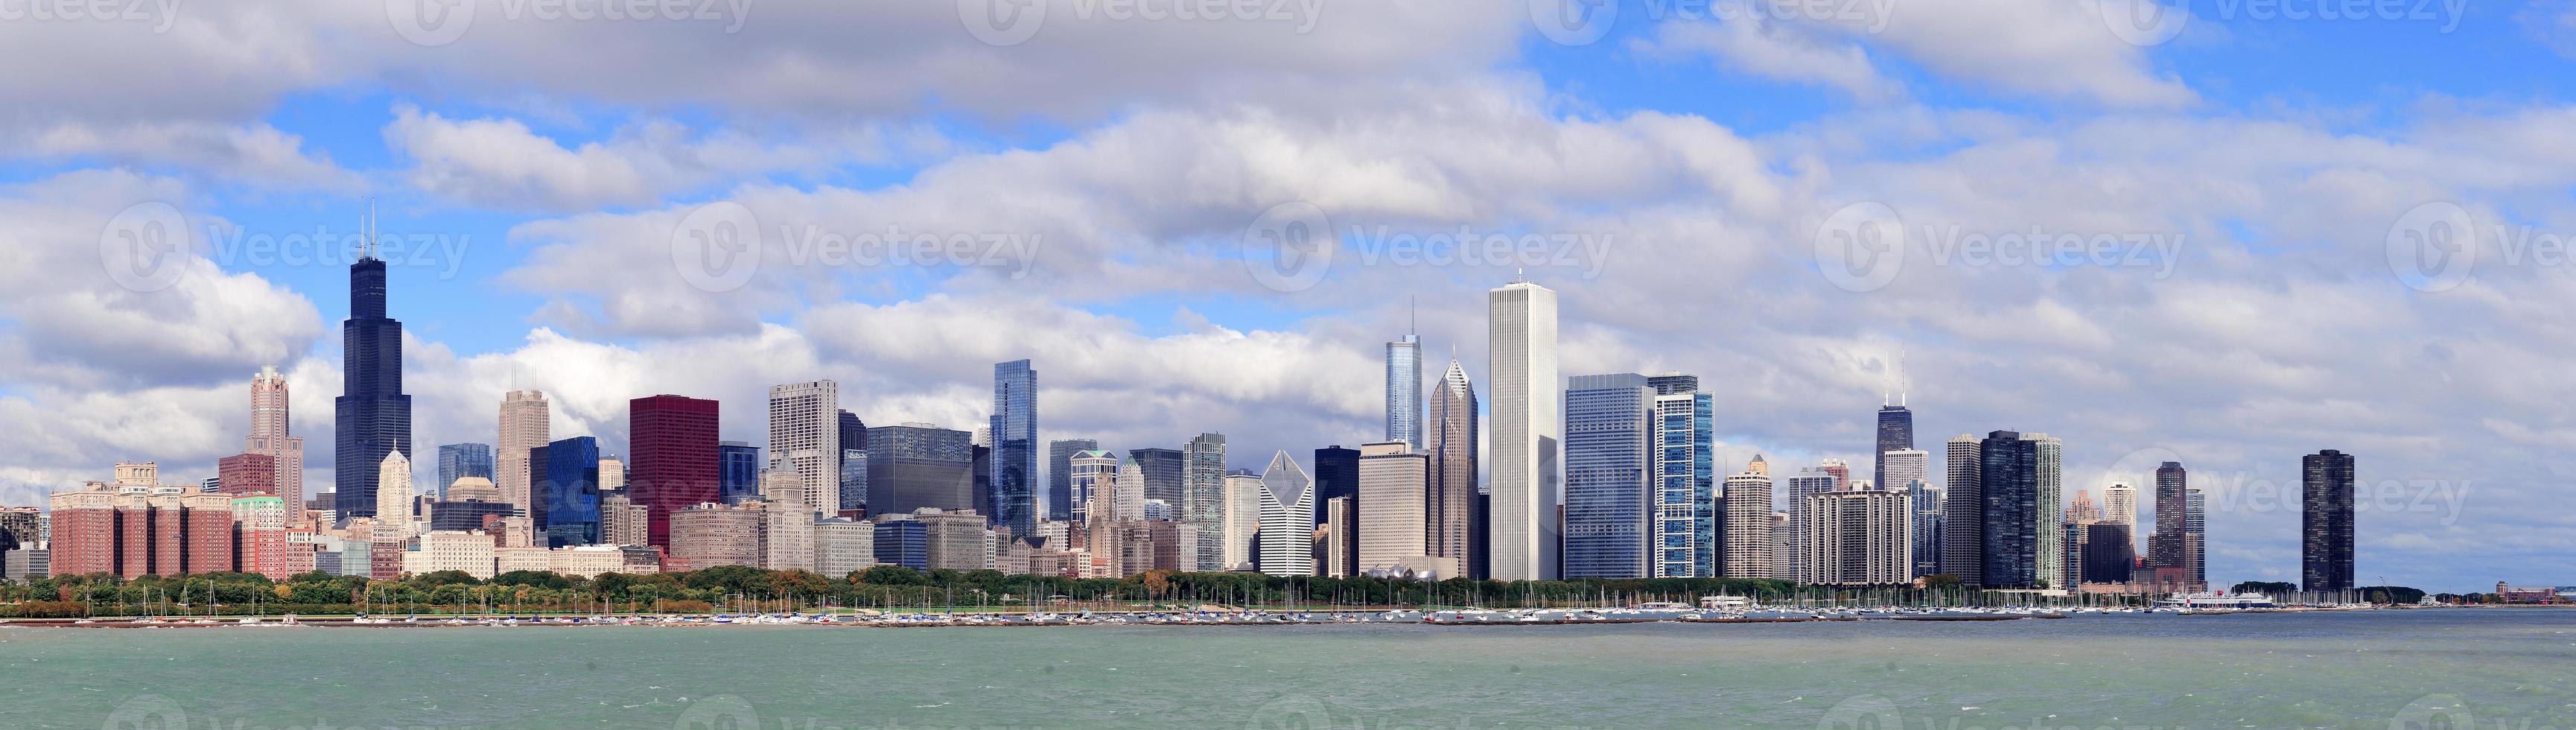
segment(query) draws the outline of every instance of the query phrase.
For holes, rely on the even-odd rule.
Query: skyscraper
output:
[[[535,390],[514,390],[507,393],[499,406],[496,452],[496,482],[504,500],[533,515],[529,477],[530,451],[550,442],[550,406],[543,392]]]
[[[1328,525],[1338,533],[1342,545],[1354,545],[1356,538],[1356,521],[1361,451],[1336,445],[1315,449],[1312,476],[1317,525]],[[1355,571],[1352,561],[1356,559],[1356,551],[1344,551],[1342,565],[1317,565],[1317,575],[1348,574]],[[1326,513],[1335,500],[1342,500],[1351,510],[1352,516],[1336,521]]]
[[[717,444],[719,501],[730,503],[748,497],[756,496],[760,489],[758,481],[762,462],[758,447],[745,442],[733,441],[724,441]]]
[[[1182,507],[1183,521],[1195,527],[1198,546],[1196,571],[1219,572],[1231,567],[1223,563],[1227,532],[1225,516],[1226,438],[1222,433],[1200,433],[1188,442],[1184,451],[1184,477]]]
[[[669,548],[669,521],[672,514],[693,505],[719,501],[722,497],[723,452],[719,442],[720,402],[667,394],[632,399],[629,406],[631,462],[628,473],[629,499],[648,509],[648,544]]]
[[[1719,556],[1713,422],[1713,394],[1690,391],[1667,392],[1658,386],[1650,454],[1655,468],[1650,480],[1651,520],[1649,538],[1653,577],[1718,577]]]
[[[532,494],[538,508],[542,545],[551,548],[597,544],[600,537],[599,451],[595,437],[581,436],[551,442],[542,450],[544,462],[536,465],[541,476],[532,487]]]
[[[1186,456],[1183,451],[1169,448],[1148,447],[1131,449],[1127,456],[1137,462],[1142,480],[1138,495],[1145,500],[1159,500],[1178,508],[1185,502]]]
[[[1114,499],[1105,503],[1099,498],[1104,482],[1116,479],[1120,459],[1114,454],[1100,449],[1087,449],[1070,455],[1064,472],[1068,479],[1073,521],[1088,525],[1096,524],[1099,519],[1116,520]],[[1099,517],[1094,514],[1095,506],[1111,510],[1111,514]]]
[[[1423,448],[1424,436],[1422,362],[1419,335],[1408,333],[1400,340],[1386,343],[1385,378],[1385,401],[1386,441],[1403,441],[1417,451]]]
[[[460,478],[477,477],[489,480],[494,479],[496,467],[493,446],[476,442],[439,445],[438,460],[438,479],[431,490],[444,498],[447,487]]]
[[[1911,479],[1899,489],[1907,494],[1912,516],[1910,527],[1914,565],[1914,577],[1920,578],[1947,572],[1943,562],[1947,543],[1945,536],[1945,517],[1942,490],[1933,487],[1924,479]]]
[[[344,393],[335,400],[335,441],[334,474],[338,514],[342,519],[376,514],[376,467],[390,453],[401,452],[407,461],[412,450],[411,399],[402,390],[402,330],[400,321],[388,317],[386,262],[374,257],[372,223],[357,261],[350,266],[350,311],[343,325]]]
[[[2161,464],[2155,472],[2155,514],[2154,530],[2149,539],[2148,558],[2151,566],[2162,568],[2178,568],[2184,565],[2184,549],[2183,538],[2187,509],[2187,470],[2181,463],[2169,461]]]
[[[2063,514],[2057,496],[2060,486],[2060,448],[2057,439],[2044,435],[1995,430],[1978,446],[1981,457],[1984,543],[1983,584],[1988,587],[2026,589],[2053,588],[2063,582]]]
[[[769,457],[774,462],[783,461],[791,465],[805,482],[805,494],[822,513],[831,514],[839,513],[839,465],[842,453],[838,413],[838,390],[836,381],[821,380],[777,385],[770,388],[768,401]],[[876,460],[871,453],[871,469],[876,468]]]
[[[271,456],[276,472],[273,481],[284,503],[286,520],[293,522],[305,520],[304,438],[291,435],[290,398],[289,384],[275,366],[264,366],[253,380],[251,394],[251,429],[246,441],[245,452]]]
[[[1785,486],[1790,539],[1780,554],[1774,556],[1775,566],[1783,574],[1794,576],[1796,580],[1812,582],[1816,577],[1808,560],[1811,556],[1807,548],[1810,527],[1808,512],[1816,496],[1840,491],[1841,477],[1825,465],[1803,469],[1786,480]]]
[[[1566,391],[1564,432],[1565,504],[1563,576],[1569,578],[1641,579],[1650,575],[1648,544],[1650,480],[1656,468],[1649,453],[1656,394],[1643,375],[1627,373],[1573,376]]]
[[[2205,590],[2207,586],[2206,563],[2206,502],[2204,493],[2197,489],[2189,489],[2186,494],[2184,526],[2182,540],[2183,567],[2182,574],[2187,581],[2186,590]]]
[[[396,540],[405,539],[411,536],[411,524],[414,519],[412,473],[410,462],[400,451],[389,451],[380,463],[370,493],[378,501],[371,513],[377,526],[375,535],[381,543],[389,533]]]
[[[1946,460],[1947,464],[1945,493],[1943,497],[1943,570],[1960,579],[1961,585],[1972,588],[1984,585],[1984,503],[1982,442],[1972,435],[1963,433],[1947,442]]]
[[[1804,554],[1800,564],[1807,566],[1803,582],[1820,585],[1869,586],[1905,585],[1911,581],[1913,569],[1910,534],[1911,502],[1905,493],[1874,490],[1819,493],[1807,498]]]
[[[994,523],[1011,529],[1013,535],[1030,535],[1038,518],[1038,498],[1034,490],[1038,476],[1037,373],[1032,369],[1030,360],[1022,359],[994,365],[993,408],[989,421],[992,443],[990,472],[995,503],[992,516]],[[1179,495],[1174,494],[1174,503],[1179,504]]]
[[[2115,482],[2104,488],[2102,521],[2135,526],[2137,520],[2137,493],[2135,487],[2122,482]]]
[[[1906,490],[1906,485],[1918,480],[1929,484],[1929,453],[1918,449],[1907,448],[1882,452],[1878,472],[1882,480],[1875,483],[1877,489],[1888,491]]]
[[[1462,576],[1463,566],[1457,559],[1430,555],[1427,540],[1429,534],[1427,488],[1430,472],[1429,456],[1398,440],[1362,445],[1358,503],[1369,511],[1353,516],[1357,524],[1354,562],[1360,571],[1383,570],[1435,576],[1440,579]]]
[[[1749,470],[1728,477],[1725,483],[1723,517],[1725,526],[1721,533],[1725,548],[1721,567],[1724,578],[1765,579],[1775,577],[1774,556],[1772,494],[1770,479],[1766,474]]]
[[[2349,591],[2353,588],[2355,528],[2355,481],[2354,460],[2351,455],[2329,449],[2303,457],[2302,524],[2302,589],[2313,592]]]
[[[1430,473],[1426,502],[1429,555],[1459,559],[1463,570],[1471,563],[1471,527],[1477,527],[1470,516],[1477,498],[1478,407],[1471,382],[1459,363],[1453,358],[1432,396],[1432,419],[1428,425]]]
[[[1560,576],[1562,533],[1556,506],[1563,500],[1559,465],[1562,419],[1557,362],[1557,299],[1555,291],[1531,282],[1514,282],[1489,292],[1489,361],[1492,372],[1489,461],[1491,465],[1489,539],[1491,578],[1499,580],[1550,580]]]
[[[868,430],[867,467],[868,510],[874,515],[906,515],[923,508],[981,510],[975,498],[973,450],[970,433],[923,423],[906,423],[901,425],[872,427]],[[837,499],[837,477],[830,492]]]
[[[847,410],[837,410],[836,417],[840,441],[836,477],[839,510],[836,515],[863,509],[867,505],[866,471],[866,455],[865,451],[867,426],[857,415]],[[988,485],[978,482],[979,490]]]
[[[1276,576],[1304,576],[1317,574],[1311,537],[1318,523],[1315,507],[1316,491],[1312,480],[1286,451],[1277,453],[1262,476],[1259,497],[1261,519],[1257,552],[1259,572]]]
[[[2030,433],[2024,437],[2032,441],[2037,468],[2034,478],[2036,487],[2034,512],[2043,522],[2035,552],[2039,564],[2036,572],[2048,582],[2050,588],[2075,588],[2065,584],[2064,577],[2068,570],[2065,544],[2067,537],[2063,524],[2063,487],[2062,442],[2057,438],[2039,433]]]
[[[1895,403],[1883,403],[1877,414],[1876,445],[1872,477],[1878,489],[1891,490],[1905,485],[1905,475],[1890,475],[1887,452],[1914,449],[1912,412],[1904,405],[1901,393]]]
[[[1262,479],[1247,469],[1230,471],[1225,477],[1225,541],[1220,559],[1226,571],[1252,570],[1258,555],[1258,534],[1261,527]]]
[[[1050,442],[1048,446],[1048,489],[1045,506],[1048,519],[1052,521],[1080,521],[1074,516],[1079,510],[1080,502],[1071,489],[1071,460],[1078,453],[1099,449],[1096,439],[1064,439]]]

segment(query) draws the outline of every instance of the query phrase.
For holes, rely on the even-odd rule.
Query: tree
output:
[[[570,578],[548,571],[526,571],[522,570],[499,574],[489,581],[490,585],[503,586],[520,586],[559,590],[568,589],[575,586]]]
[[[925,585],[929,582],[922,574],[907,567],[896,565],[877,565],[859,574],[860,582],[880,586],[904,586]]]
[[[430,573],[416,577],[414,581],[428,587],[436,587],[452,584],[472,585],[481,584],[480,580],[463,571],[457,570],[444,570]]]
[[[1963,581],[1955,574],[1942,573],[1926,576],[1925,583],[1928,588],[1938,589],[1957,588],[1963,586]]]

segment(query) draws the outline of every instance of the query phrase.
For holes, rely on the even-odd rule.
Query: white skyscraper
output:
[[[1261,524],[1262,481],[1260,476],[1247,473],[1227,474],[1224,479],[1225,498],[1224,503],[1224,540],[1221,557],[1225,571],[1251,566],[1257,554],[1256,540]]]
[[[1773,496],[1768,474],[1749,470],[1727,477],[1723,491],[1724,514],[1722,574],[1728,578],[1769,578],[1775,575],[1772,512]]]
[[[382,542],[407,539],[413,535],[413,495],[411,466],[400,450],[389,452],[380,465],[376,493],[376,541]]]
[[[530,491],[529,456],[531,449],[547,445],[550,441],[550,408],[544,392],[536,390],[514,390],[507,393],[499,406],[498,441],[495,448],[496,464],[496,482],[504,500],[534,514]]]
[[[2114,483],[2104,489],[2103,513],[2102,520],[2107,522],[2135,526],[2137,518],[2137,488],[2125,483]]]
[[[1563,394],[1557,366],[1557,300],[1555,291],[1531,282],[1514,282],[1489,292],[1489,326],[1491,410],[1487,464],[1491,477],[1489,522],[1490,578],[1497,580],[1551,580],[1559,577],[1562,528],[1559,518],[1562,485],[1559,465]]]
[[[1904,491],[1910,483],[1919,480],[1929,484],[1929,452],[1917,449],[1889,450],[1882,455],[1884,480],[1874,485],[1877,489],[1885,491]]]
[[[761,475],[762,495],[766,501],[763,555],[763,567],[770,570],[812,570],[816,569],[814,531],[816,514],[808,481],[783,462],[773,462],[773,467]],[[836,486],[826,491],[838,491]]]
[[[1316,525],[1313,480],[1287,452],[1280,451],[1262,476],[1259,492],[1260,525],[1258,555],[1260,572],[1271,575],[1294,576],[1315,575],[1312,538]]]
[[[839,503],[839,470],[842,451],[839,432],[837,386],[834,380],[775,385],[770,389],[768,406],[770,459],[786,459],[804,481],[809,502],[825,515],[837,514],[843,507]]]

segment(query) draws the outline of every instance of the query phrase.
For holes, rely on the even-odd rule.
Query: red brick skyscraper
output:
[[[290,392],[287,382],[274,366],[266,366],[254,378],[251,391],[251,431],[246,440],[245,452],[266,455],[272,459],[275,473],[267,482],[285,501],[287,518],[290,522],[302,519],[305,507],[303,463],[304,439],[291,435],[289,400]],[[226,490],[235,494],[244,491],[230,486],[230,475],[225,473]]]
[[[719,402],[673,395],[657,395],[630,400],[630,454],[628,472],[628,491],[631,501],[649,508],[649,538],[652,545],[670,548],[670,518],[673,511],[719,499],[718,460]]]

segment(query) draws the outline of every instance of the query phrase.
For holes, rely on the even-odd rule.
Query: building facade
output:
[[[1418,453],[1424,448],[1424,423],[1423,362],[1419,335],[1409,333],[1398,340],[1386,343],[1385,362],[1385,401],[1386,441],[1402,441]]]
[[[1010,528],[1013,534],[1028,534],[1041,517],[1036,489],[1040,473],[1038,464],[1037,375],[1028,359],[997,363],[994,367],[993,411],[989,421],[991,436],[991,488],[995,503],[989,512],[995,523]]]
[[[495,455],[497,476],[495,481],[505,500],[532,515],[530,455],[533,450],[544,446],[551,441],[550,405],[542,390],[513,390],[505,394],[498,408],[498,436]]]
[[[1431,396],[1431,419],[1428,425],[1428,494],[1426,498],[1427,554],[1459,561],[1463,570],[1471,561],[1470,551],[1477,524],[1471,517],[1478,498],[1478,403],[1471,382],[1461,364],[1452,359]]]
[[[2302,457],[2303,484],[2302,495],[2302,589],[2312,592],[2348,591],[2354,588],[2355,494],[2354,460],[2351,455],[2330,449]]]
[[[1317,524],[1314,481],[1286,451],[1280,451],[1262,475],[1258,492],[1260,523],[1258,534],[1257,567],[1261,573],[1279,576],[1307,576],[1316,574],[1312,537]]]
[[[1650,575],[1648,543],[1650,486],[1656,467],[1650,451],[1657,396],[1643,375],[1623,373],[1573,376],[1565,392],[1563,453],[1565,500],[1563,571],[1564,578],[1634,579]]]
[[[291,521],[302,521],[305,509],[304,438],[291,435],[290,386],[275,366],[263,366],[251,384],[251,433],[246,437],[245,452],[270,456],[277,471],[271,483],[276,484]]]
[[[1823,493],[1808,498],[1805,559],[1808,584],[1843,586],[1894,586],[1910,584],[1913,578],[1912,538],[1910,528],[1914,509],[1906,493],[1877,490]]]
[[[350,267],[350,310],[343,326],[344,393],[335,399],[335,443],[334,476],[339,517],[371,516],[378,505],[375,467],[389,454],[399,452],[408,460],[412,451],[411,398],[403,393],[402,324],[388,316],[386,262],[374,257],[369,246]]]
[[[637,544],[669,546],[669,518],[672,513],[690,505],[722,501],[723,453],[719,438],[721,418],[719,401],[663,394],[629,400],[629,455],[627,495],[631,502],[646,508],[648,515],[646,542]]]
[[[1774,548],[1772,536],[1773,495],[1770,477],[1766,474],[1748,470],[1727,477],[1723,492],[1724,508],[1723,512],[1724,528],[1721,532],[1725,552],[1720,566],[1723,577],[1753,579],[1775,577]]]
[[[773,385],[768,395],[769,457],[772,462],[786,461],[805,482],[805,493],[813,496],[826,515],[839,512],[838,472],[842,451],[837,382],[829,380]],[[965,457],[961,451],[957,459],[962,462]]]
[[[1556,508],[1563,498],[1559,460],[1563,419],[1557,363],[1557,296],[1555,291],[1531,282],[1514,282],[1489,292],[1489,349],[1491,405],[1488,461],[1490,471],[1489,566],[1493,580],[1552,580],[1560,576],[1563,531]]]

